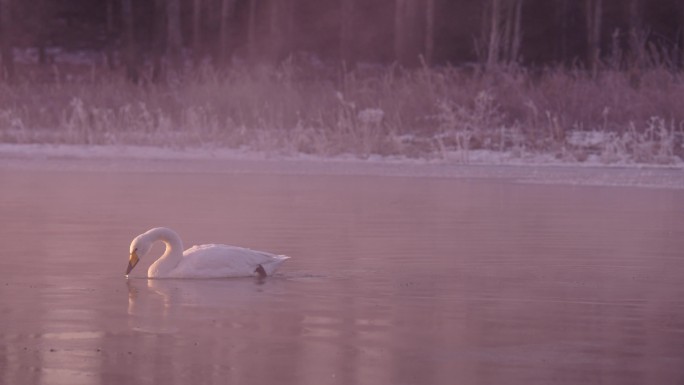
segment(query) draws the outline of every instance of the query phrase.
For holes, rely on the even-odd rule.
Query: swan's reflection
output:
[[[183,325],[189,322],[206,320],[207,317],[229,312],[233,312],[241,308],[257,306],[267,300],[273,300],[272,295],[264,296],[263,291],[268,290],[274,293],[276,285],[268,284],[267,280],[260,280],[256,278],[232,279],[139,279],[131,278],[126,281],[129,296],[128,303],[129,326],[137,331],[159,333],[174,333]]]
[[[386,353],[393,345],[395,336],[386,306],[379,304],[375,299],[348,295],[354,282],[343,280],[330,281],[323,285],[307,285],[296,279],[270,279],[260,282],[248,278],[216,280],[165,280],[129,279],[127,284],[129,292],[128,315],[130,327],[143,334],[137,339],[145,351],[154,351],[179,368],[188,362],[207,367],[203,374],[209,378],[225,379],[233,376],[234,382],[243,382],[237,379],[257,378],[256,383],[279,383],[283,370],[262,371],[264,359],[276,362],[290,374],[289,383],[318,384],[334,375],[339,384],[358,383],[361,378],[370,378],[375,383],[391,383],[391,379],[385,377],[394,357]],[[372,365],[367,365],[364,360],[372,357]]]

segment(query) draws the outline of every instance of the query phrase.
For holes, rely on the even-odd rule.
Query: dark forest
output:
[[[479,63],[488,65],[517,64],[540,66],[555,64],[595,66],[609,58],[621,66],[644,65],[646,60],[667,61],[669,65],[681,66],[684,59],[684,2],[675,0],[372,0],[41,0],[28,2],[2,0],[2,26],[3,56],[11,56],[7,47],[34,47],[40,50],[41,61],[49,61],[49,47],[58,47],[68,50],[95,50],[109,53],[112,66],[116,52],[131,67],[142,61],[164,58],[167,63],[178,63],[181,57],[192,57],[196,62],[207,59],[220,68],[237,59],[258,62],[277,63],[294,54],[312,54],[326,62],[343,63],[351,68],[358,62],[391,64],[395,61],[405,66]]]

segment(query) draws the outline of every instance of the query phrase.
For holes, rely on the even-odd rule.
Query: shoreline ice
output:
[[[32,169],[58,171],[164,172],[201,172],[234,174],[239,173],[297,175],[340,175],[449,178],[504,179],[525,183],[663,188],[670,189],[684,189],[684,161],[671,165],[629,164],[619,163],[606,165],[597,160],[590,160],[581,163],[565,162],[548,155],[537,155],[525,157],[515,157],[509,153],[502,153],[490,151],[470,151],[465,163],[461,153],[448,153],[445,159],[421,159],[371,156],[363,160],[350,154],[328,158],[303,154],[278,154],[239,149],[207,148],[175,148],[128,146],[49,145],[39,144],[0,144],[0,169]]]

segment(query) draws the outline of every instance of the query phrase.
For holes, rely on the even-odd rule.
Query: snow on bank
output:
[[[467,155],[456,152],[446,154],[445,159],[414,159],[402,157],[386,157],[372,156],[362,160],[352,155],[329,158],[302,154],[286,155],[235,149],[203,148],[188,148],[184,149],[134,146],[107,146],[19,144],[0,144],[0,168],[41,169],[57,171],[174,172],[247,173],[299,175],[373,175],[415,177],[460,178],[502,178],[518,182],[533,183],[609,186],[625,186],[684,189],[684,162],[673,165],[661,166],[634,164],[621,164],[603,165],[596,158],[580,163],[564,162],[548,155],[515,156],[509,153],[486,151],[469,151]]]

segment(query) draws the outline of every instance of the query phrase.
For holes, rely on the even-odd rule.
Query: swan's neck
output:
[[[151,278],[168,276],[173,269],[177,267],[181,260],[183,255],[183,246],[180,237],[173,230],[166,228],[155,228],[146,233],[151,242],[161,241],[165,243],[166,247],[164,254],[156,261],[151,265],[148,271],[148,276]]]

